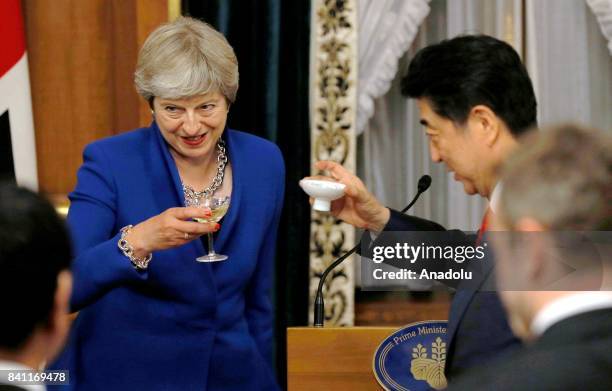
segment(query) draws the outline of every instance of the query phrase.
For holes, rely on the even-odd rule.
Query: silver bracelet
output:
[[[133,225],[128,225],[120,229],[121,234],[120,238],[118,242],[118,247],[122,252],[130,261],[134,267],[138,270],[147,270],[148,265],[152,258],[152,254],[148,254],[143,258],[136,258],[133,253],[134,252],[133,248],[125,238],[129,232],[133,227]]]

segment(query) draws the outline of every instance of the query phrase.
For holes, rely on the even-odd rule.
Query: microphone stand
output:
[[[358,249],[361,244],[361,240],[359,240],[358,244],[336,260],[329,266],[325,270],[320,279],[314,303],[314,327],[324,327],[324,300],[322,292],[324,282],[330,272]],[[418,191],[414,198],[405,208],[400,211],[404,213],[411,208],[421,195],[423,193],[431,186],[431,177],[428,175],[424,175],[419,179],[418,186]]]

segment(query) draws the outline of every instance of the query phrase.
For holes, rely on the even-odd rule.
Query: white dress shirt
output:
[[[601,309],[612,308],[612,292],[590,291],[585,292],[577,292],[560,298],[547,305],[536,314],[530,326],[532,335],[536,337],[540,336],[549,328],[553,325],[563,320],[579,314]]]
[[[493,189],[489,201],[489,206],[490,210],[494,213],[498,213],[499,204],[503,186],[501,182],[498,182]]]

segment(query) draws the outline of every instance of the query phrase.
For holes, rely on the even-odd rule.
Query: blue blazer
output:
[[[207,251],[200,239],[176,248],[155,252],[147,271],[137,271],[117,247],[120,227],[141,222],[170,208],[184,206],[183,192],[176,165],[157,126],[155,122],[150,126],[92,143],[85,148],[76,188],[70,195],[71,205],[67,221],[73,237],[76,257],[73,262],[74,284],[71,306],[78,312],[66,349],[51,368],[70,369],[70,383],[77,390],[278,390],[272,367],[273,313],[270,296],[274,275],[274,260],[277,230],[284,197],[284,163],[279,149],[272,143],[252,135],[229,129],[223,133],[234,175],[230,208],[215,239],[215,251],[230,256],[227,261],[215,263],[198,263],[194,259]]]
[[[491,359],[506,354],[520,346],[521,342],[511,331],[504,309],[497,293],[490,288],[494,282],[492,266],[494,260],[487,260],[485,269],[476,274],[478,280],[468,284],[459,284],[451,304],[447,334],[447,356],[445,366],[445,374],[450,381],[469,368],[487,365]],[[446,230],[441,226],[434,222],[407,215],[391,210],[391,218],[383,230],[388,231],[435,231]],[[452,230],[448,235],[453,237],[453,242],[457,243],[462,241],[466,244],[473,245],[477,237],[458,230]],[[488,283],[488,289],[483,289],[484,285]]]

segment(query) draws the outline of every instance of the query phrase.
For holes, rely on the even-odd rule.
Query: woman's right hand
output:
[[[126,239],[133,249],[135,257],[140,258],[144,257],[152,252],[180,246],[208,233],[217,231],[220,227],[218,223],[202,223],[191,221],[195,218],[209,218],[211,215],[211,211],[205,208],[189,207],[177,207],[175,208],[170,208],[158,215],[152,217],[134,226],[127,234]]]

